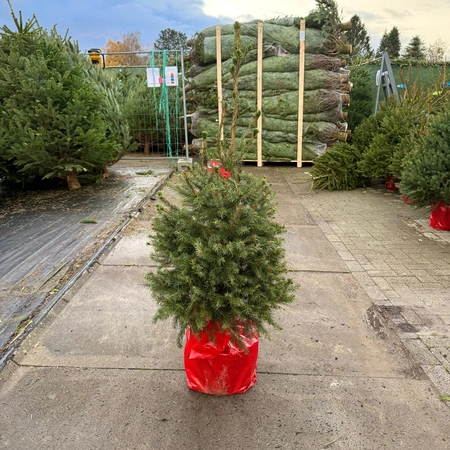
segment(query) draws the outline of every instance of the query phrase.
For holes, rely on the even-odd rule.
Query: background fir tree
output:
[[[121,148],[106,120],[102,110],[105,106],[103,93],[97,92],[99,87],[88,78],[87,72],[93,69],[85,57],[79,54],[78,46],[66,38],[61,37],[55,29],[48,32],[40,28],[35,17],[24,23],[12,13],[18,31],[13,31],[6,27],[1,27],[0,52],[0,127],[4,130],[2,140],[6,148],[8,165],[13,164],[15,171],[5,176],[8,181],[25,181],[64,177],[71,189],[80,187],[78,174],[101,175],[106,167],[120,155]]]
[[[409,59],[418,60],[425,60],[426,54],[426,48],[424,43],[420,37],[416,35],[411,40],[407,46],[404,51],[404,57]]]
[[[189,51],[186,44],[187,38],[186,34],[175,30],[170,28],[166,28],[160,32],[154,44],[154,48],[158,50],[178,50],[182,48],[185,49],[185,53]]]
[[[371,46],[370,42],[370,38],[364,24],[358,15],[354,15],[351,19],[352,29],[345,32],[345,37],[347,42],[352,45],[352,52],[349,59],[350,64],[354,61],[361,58],[365,59],[374,57],[374,52]],[[352,73],[352,80],[353,78],[353,71]]]
[[[395,25],[388,34],[386,31],[385,31],[380,42],[380,44],[376,54],[377,57],[381,57],[384,51],[387,51],[391,59],[400,57],[401,42],[400,41],[400,33],[397,27]]]

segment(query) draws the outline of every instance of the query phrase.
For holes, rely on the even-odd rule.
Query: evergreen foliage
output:
[[[388,102],[383,103],[381,108],[376,115],[364,120],[356,130],[352,141],[359,149],[362,156],[358,166],[364,175],[372,179],[383,179],[390,175],[401,180],[404,162],[408,159],[414,146],[420,141],[422,132],[426,132],[427,123],[430,117],[448,109],[450,100],[450,90],[446,89],[437,96],[435,89],[427,89],[419,84],[414,84],[407,81],[408,89],[405,90],[401,103],[391,98]]]
[[[316,7],[306,18],[306,27],[317,28],[323,30],[324,33],[330,33],[332,34],[339,30],[339,28],[341,21],[337,2],[333,0],[316,0]]]
[[[251,336],[256,331],[267,334],[266,324],[277,327],[271,312],[280,305],[293,301],[295,286],[287,274],[282,241],[283,227],[274,221],[275,206],[271,190],[265,179],[258,178],[242,171],[241,162],[248,144],[246,136],[238,138],[235,132],[238,115],[238,94],[237,83],[240,68],[250,48],[243,48],[240,43],[239,24],[236,22],[236,46],[233,52],[233,72],[235,80],[233,111],[231,118],[232,132],[229,140],[219,142],[218,147],[211,150],[203,146],[200,163],[195,163],[192,169],[181,174],[178,182],[172,186],[179,195],[181,204],[172,203],[160,193],[159,215],[154,218],[150,239],[154,249],[153,258],[159,265],[157,272],[148,274],[146,280],[159,307],[153,321],[173,317],[180,346],[185,332],[188,327],[196,334],[203,330],[210,321],[216,323],[220,331],[227,331],[236,342],[240,343],[240,327],[244,326],[244,335]],[[248,138],[250,142],[255,133],[250,127]]]
[[[114,162],[122,150],[116,140],[118,133],[112,123],[108,123],[103,114],[107,108],[104,102],[106,87],[89,80],[89,70],[99,70],[91,66],[85,57],[79,54],[78,47],[69,38],[60,36],[55,28],[49,32],[42,29],[34,16],[24,24],[21,15],[19,20],[12,14],[18,31],[13,31],[5,26],[1,28],[0,51],[0,116],[1,142],[0,165],[7,181],[18,182],[51,178],[66,178],[70,188],[79,188],[78,174],[102,174],[107,165]],[[116,107],[116,119],[120,116]],[[126,129],[122,129],[125,139]]]
[[[374,52],[371,46],[370,42],[370,38],[364,24],[358,15],[354,15],[351,19],[352,26],[351,30],[345,32],[345,36],[348,43],[352,45],[352,52],[350,56],[351,61],[361,58],[371,58],[374,56]],[[353,77],[353,70],[352,72],[352,79]]]
[[[315,159],[311,175],[313,179],[313,189],[340,190],[351,190],[356,188],[365,186],[368,182],[358,169],[357,164],[361,156],[359,151],[356,146],[349,145],[348,143],[338,143],[322,155]]]
[[[411,40],[405,49],[404,53],[404,57],[416,60],[425,60],[426,54],[426,50],[425,45],[421,38],[416,35]]]
[[[400,57],[401,42],[400,41],[400,33],[397,27],[395,25],[388,34],[385,30],[383,35],[378,49],[375,56],[380,57],[383,53],[386,50],[388,53],[390,58],[396,58]]]
[[[374,105],[371,88],[372,80],[368,71],[364,66],[350,66],[351,74],[351,81],[353,85],[351,93],[351,101],[349,107],[347,108],[348,112],[348,118],[347,122],[350,130],[355,130],[364,119],[370,116],[373,112]]]
[[[448,110],[433,118],[422,140],[417,143],[414,150],[406,160],[404,164],[400,186],[400,192],[407,197],[416,202],[418,206],[432,205],[443,201],[447,204],[450,204],[450,111]]]
[[[391,103],[376,115],[377,122],[377,131],[365,149],[359,162],[358,167],[365,176],[372,179],[386,179],[392,172],[391,164],[398,157],[397,153],[404,139],[408,136],[410,131],[415,127],[414,118],[410,115],[406,109],[395,103]]]
[[[171,151],[177,151],[180,146],[181,138],[179,135],[180,128],[180,124],[178,120],[178,115],[181,111],[182,104],[179,100],[180,93],[176,88],[172,89],[162,90],[148,87],[145,72],[129,76],[122,84],[126,92],[123,110],[128,122],[133,141],[143,149],[145,154],[149,154],[152,149],[171,156]]]
[[[166,28],[160,32],[154,44],[154,48],[158,50],[179,50],[186,47],[187,36],[183,33],[170,28]]]

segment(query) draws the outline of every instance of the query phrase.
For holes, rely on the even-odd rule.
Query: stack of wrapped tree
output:
[[[239,82],[239,115],[237,132],[243,135],[252,121],[257,108],[258,64],[262,65],[260,110],[262,118],[261,132],[262,138],[262,158],[266,161],[294,161],[298,158],[299,125],[302,129],[301,160],[310,161],[325,152],[328,147],[339,141],[346,141],[348,134],[343,107],[349,105],[349,71],[344,69],[345,64],[340,55],[351,53],[351,47],[343,42],[338,27],[332,32],[310,27],[307,20],[304,36],[304,50],[300,52],[299,18],[286,17],[262,22],[256,21],[241,24],[241,41],[244,46],[250,45],[252,49],[240,71]],[[223,102],[232,102],[233,85],[231,51],[234,45],[234,25],[220,26],[220,63],[217,65],[217,27],[210,27],[199,33],[191,44],[191,64],[187,94],[188,101],[195,105],[195,112],[192,116],[191,132],[195,138],[192,144],[193,149],[200,149],[203,131],[207,131],[208,139],[212,144],[218,139],[219,121],[219,99],[218,86],[222,88],[220,93]],[[299,122],[299,73],[300,67],[303,71],[303,114]],[[255,140],[245,158],[251,160],[257,160],[257,145]],[[258,22],[262,24],[262,47],[258,63]],[[225,126],[225,139],[230,130]]]

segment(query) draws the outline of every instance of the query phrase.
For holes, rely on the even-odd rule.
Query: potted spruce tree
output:
[[[412,153],[405,159],[400,186],[400,192],[418,206],[432,205],[432,210],[430,214],[430,227],[441,230],[450,230],[450,111],[446,110],[432,119],[424,135],[418,142]]]
[[[240,26],[236,21],[233,55],[234,98],[230,128],[219,123],[217,148],[209,149],[206,145],[206,134],[199,162],[194,164],[192,169],[181,173],[173,187],[179,195],[179,202],[173,204],[160,193],[159,214],[154,218],[150,240],[154,249],[152,257],[159,265],[157,271],[146,276],[147,282],[159,307],[153,321],[172,318],[178,331],[178,345],[186,338],[184,357],[188,388],[215,395],[230,395],[247,391],[255,383],[259,334],[267,334],[267,324],[279,328],[273,317],[273,310],[294,300],[295,285],[289,277],[285,261],[282,236],[285,229],[274,220],[276,209],[272,192],[267,182],[242,170],[242,159],[257,130],[250,129],[248,135],[237,139],[235,131],[238,114],[238,82],[239,70],[250,49],[241,47]],[[220,140],[222,130],[229,138]]]

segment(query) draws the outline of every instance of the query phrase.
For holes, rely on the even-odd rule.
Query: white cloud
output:
[[[402,46],[406,46],[413,36],[419,35],[428,46],[439,39],[450,44],[450,35],[448,31],[448,19],[450,12],[450,0],[436,0],[428,3],[415,0],[381,0],[377,1],[369,0],[337,0],[339,11],[344,21],[350,20],[353,15],[357,14],[364,23],[371,38],[372,46],[377,48],[384,31],[390,31],[395,25],[399,29]],[[280,16],[305,16],[316,7],[316,2],[312,0],[305,1],[291,0],[228,0],[222,3],[215,0],[203,0],[203,13],[216,18],[222,22],[238,20],[242,21],[256,19],[263,20]]]

